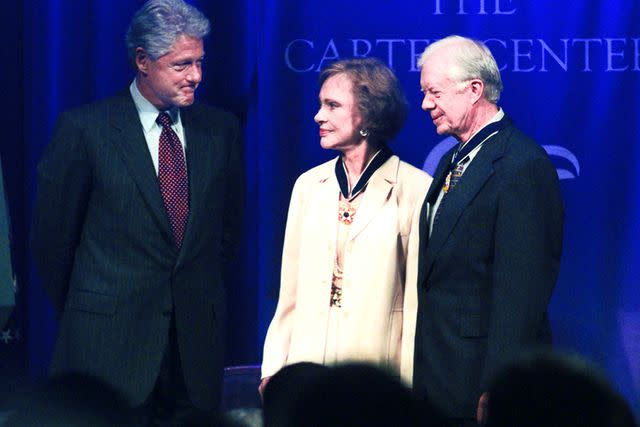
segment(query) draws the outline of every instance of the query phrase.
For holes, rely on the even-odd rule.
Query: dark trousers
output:
[[[168,344],[162,361],[159,374],[152,392],[143,405],[139,409],[139,415],[140,425],[169,427],[170,426],[213,426],[214,414],[195,407],[190,400],[184,380],[178,348],[174,316],[172,315]]]

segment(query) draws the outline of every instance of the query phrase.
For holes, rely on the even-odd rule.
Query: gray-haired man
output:
[[[520,131],[497,105],[502,87],[500,73],[491,52],[481,42],[457,36],[451,36],[431,44],[422,55],[420,84],[424,94],[422,109],[428,112],[438,134],[455,136],[459,145],[444,155],[437,168],[421,212],[418,278],[418,310],[415,340],[414,389],[425,396],[451,420],[451,425],[474,425],[476,420],[483,421],[489,383],[497,371],[514,356],[529,348],[550,343],[550,329],[546,311],[558,274],[562,243],[563,209],[557,173],[543,149]]]
[[[97,377],[124,394],[131,407],[142,407],[153,422],[180,422],[186,417],[214,412],[219,402],[222,376],[225,308],[221,274],[223,257],[231,252],[239,224],[242,189],[239,124],[229,113],[194,103],[194,93],[202,78],[203,38],[209,33],[209,21],[196,9],[180,0],[150,0],[135,14],[127,33],[127,50],[137,73],[134,82],[119,95],[60,115],[53,139],[38,167],[38,192],[33,231],[33,246],[44,284],[60,317],[60,328],[51,373],[79,372]]]

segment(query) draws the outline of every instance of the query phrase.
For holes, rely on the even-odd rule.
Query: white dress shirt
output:
[[[156,173],[158,175],[159,142],[162,126],[156,123],[156,119],[161,112],[143,96],[137,86],[135,78],[129,88],[142,125],[144,134]],[[173,121],[172,128],[179,138],[186,158],[186,141],[181,121],[180,112],[179,108],[173,108],[167,111]]]
[[[497,131],[487,136],[484,140],[463,158],[459,159],[456,163],[457,165],[462,163],[462,169],[461,174],[463,174],[482,147],[486,141],[497,133],[499,132]],[[445,193],[444,192],[442,187],[434,204],[430,206],[429,213],[429,236],[432,233],[435,214],[441,203]],[[492,119],[487,122],[483,127],[479,129],[463,144],[461,148],[477,134],[481,130],[488,125],[501,120],[505,114],[501,107],[498,112],[494,115]],[[452,158],[453,160],[453,153]]]

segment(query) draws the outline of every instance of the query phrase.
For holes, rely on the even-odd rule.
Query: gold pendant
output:
[[[338,307],[342,307],[342,289],[332,284],[331,291],[330,307],[331,306]]]

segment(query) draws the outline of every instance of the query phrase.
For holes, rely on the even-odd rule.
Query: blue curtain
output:
[[[638,412],[640,397],[640,251],[635,243],[640,239],[640,179],[635,162],[640,156],[640,5],[632,0],[570,2],[509,0],[430,0],[395,2],[319,0],[241,0],[228,2],[194,1],[213,21],[213,31],[206,44],[207,58],[199,100],[229,109],[241,117],[246,131],[247,205],[243,243],[228,290],[230,313],[228,364],[259,363],[263,339],[277,299],[281,247],[289,195],[295,178],[303,171],[336,155],[320,149],[313,117],[317,107],[317,71],[333,59],[349,56],[377,56],[394,68],[406,92],[411,107],[407,124],[391,147],[400,157],[428,171],[450,141],[437,136],[426,114],[420,110],[419,76],[415,58],[430,41],[455,33],[485,40],[501,66],[505,88],[500,104],[518,125],[547,149],[558,169],[566,208],[564,249],[560,278],[550,309],[557,346],[582,353],[600,365]],[[24,276],[27,287],[21,302],[26,310],[28,368],[35,378],[46,373],[55,335],[56,324],[25,245],[34,191],[35,167],[60,111],[113,94],[129,83],[134,74],[126,59],[124,35],[129,19],[142,2],[127,0],[100,1],[96,0],[27,0],[15,6],[3,35],[17,43],[3,48],[16,49],[8,79],[11,123],[18,123],[16,134],[3,141],[2,156],[10,200],[20,275]]]
[[[0,30],[3,42],[0,46],[0,56],[7,62],[1,74],[3,78],[3,103],[2,114],[3,126],[0,147],[1,170],[3,175],[1,192],[0,215],[7,222],[0,220],[3,247],[0,248],[1,278],[3,287],[12,286],[16,292],[13,296],[16,307],[11,313],[7,312],[0,317],[10,316],[8,322],[0,324],[0,377],[4,384],[15,381],[16,377],[24,373],[25,362],[24,343],[23,293],[21,287],[25,285],[25,264],[26,243],[24,239],[26,219],[25,204],[25,160],[23,138],[23,110],[24,104],[23,91],[24,75],[22,42],[23,30],[23,11],[21,2],[12,2],[3,7],[3,16],[5,23]],[[14,276],[16,280],[7,284],[8,275]]]

